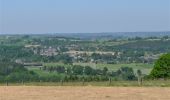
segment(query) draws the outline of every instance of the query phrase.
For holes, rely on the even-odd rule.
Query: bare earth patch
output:
[[[61,87],[49,86],[51,87],[43,86],[11,86],[7,87],[5,86],[1,86],[0,89],[0,100],[170,100],[170,88],[164,87],[93,87],[89,86],[85,87]]]

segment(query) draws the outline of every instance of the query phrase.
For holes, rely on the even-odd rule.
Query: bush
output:
[[[121,68],[117,71],[115,76],[119,78],[119,79],[126,80],[136,80],[137,79],[132,68],[127,67],[123,67]],[[115,73],[114,72],[114,74],[115,74]]]

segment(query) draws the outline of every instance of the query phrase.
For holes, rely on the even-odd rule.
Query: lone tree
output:
[[[150,75],[153,79],[157,79],[161,78],[165,79],[170,78],[170,53],[166,54],[165,54],[160,57],[155,63],[154,67],[150,74]]]
[[[137,71],[138,81],[139,86],[143,85],[142,84],[142,71],[138,69]]]
[[[103,75],[107,75],[108,69],[109,68],[105,67],[103,69]]]

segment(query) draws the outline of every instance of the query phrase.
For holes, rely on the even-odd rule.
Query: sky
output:
[[[88,32],[92,33],[97,32],[127,32],[150,31],[170,31],[170,0],[0,0],[0,34],[22,34],[26,33],[26,34],[30,33],[32,34],[37,33],[35,34],[44,33],[84,33]]]

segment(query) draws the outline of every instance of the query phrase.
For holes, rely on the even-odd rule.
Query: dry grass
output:
[[[7,87],[5,86],[1,86],[0,89],[0,100],[170,100],[170,88],[160,87],[98,87],[92,86],[80,87],[62,86],[64,87],[50,86],[51,87],[45,86],[11,86]]]

